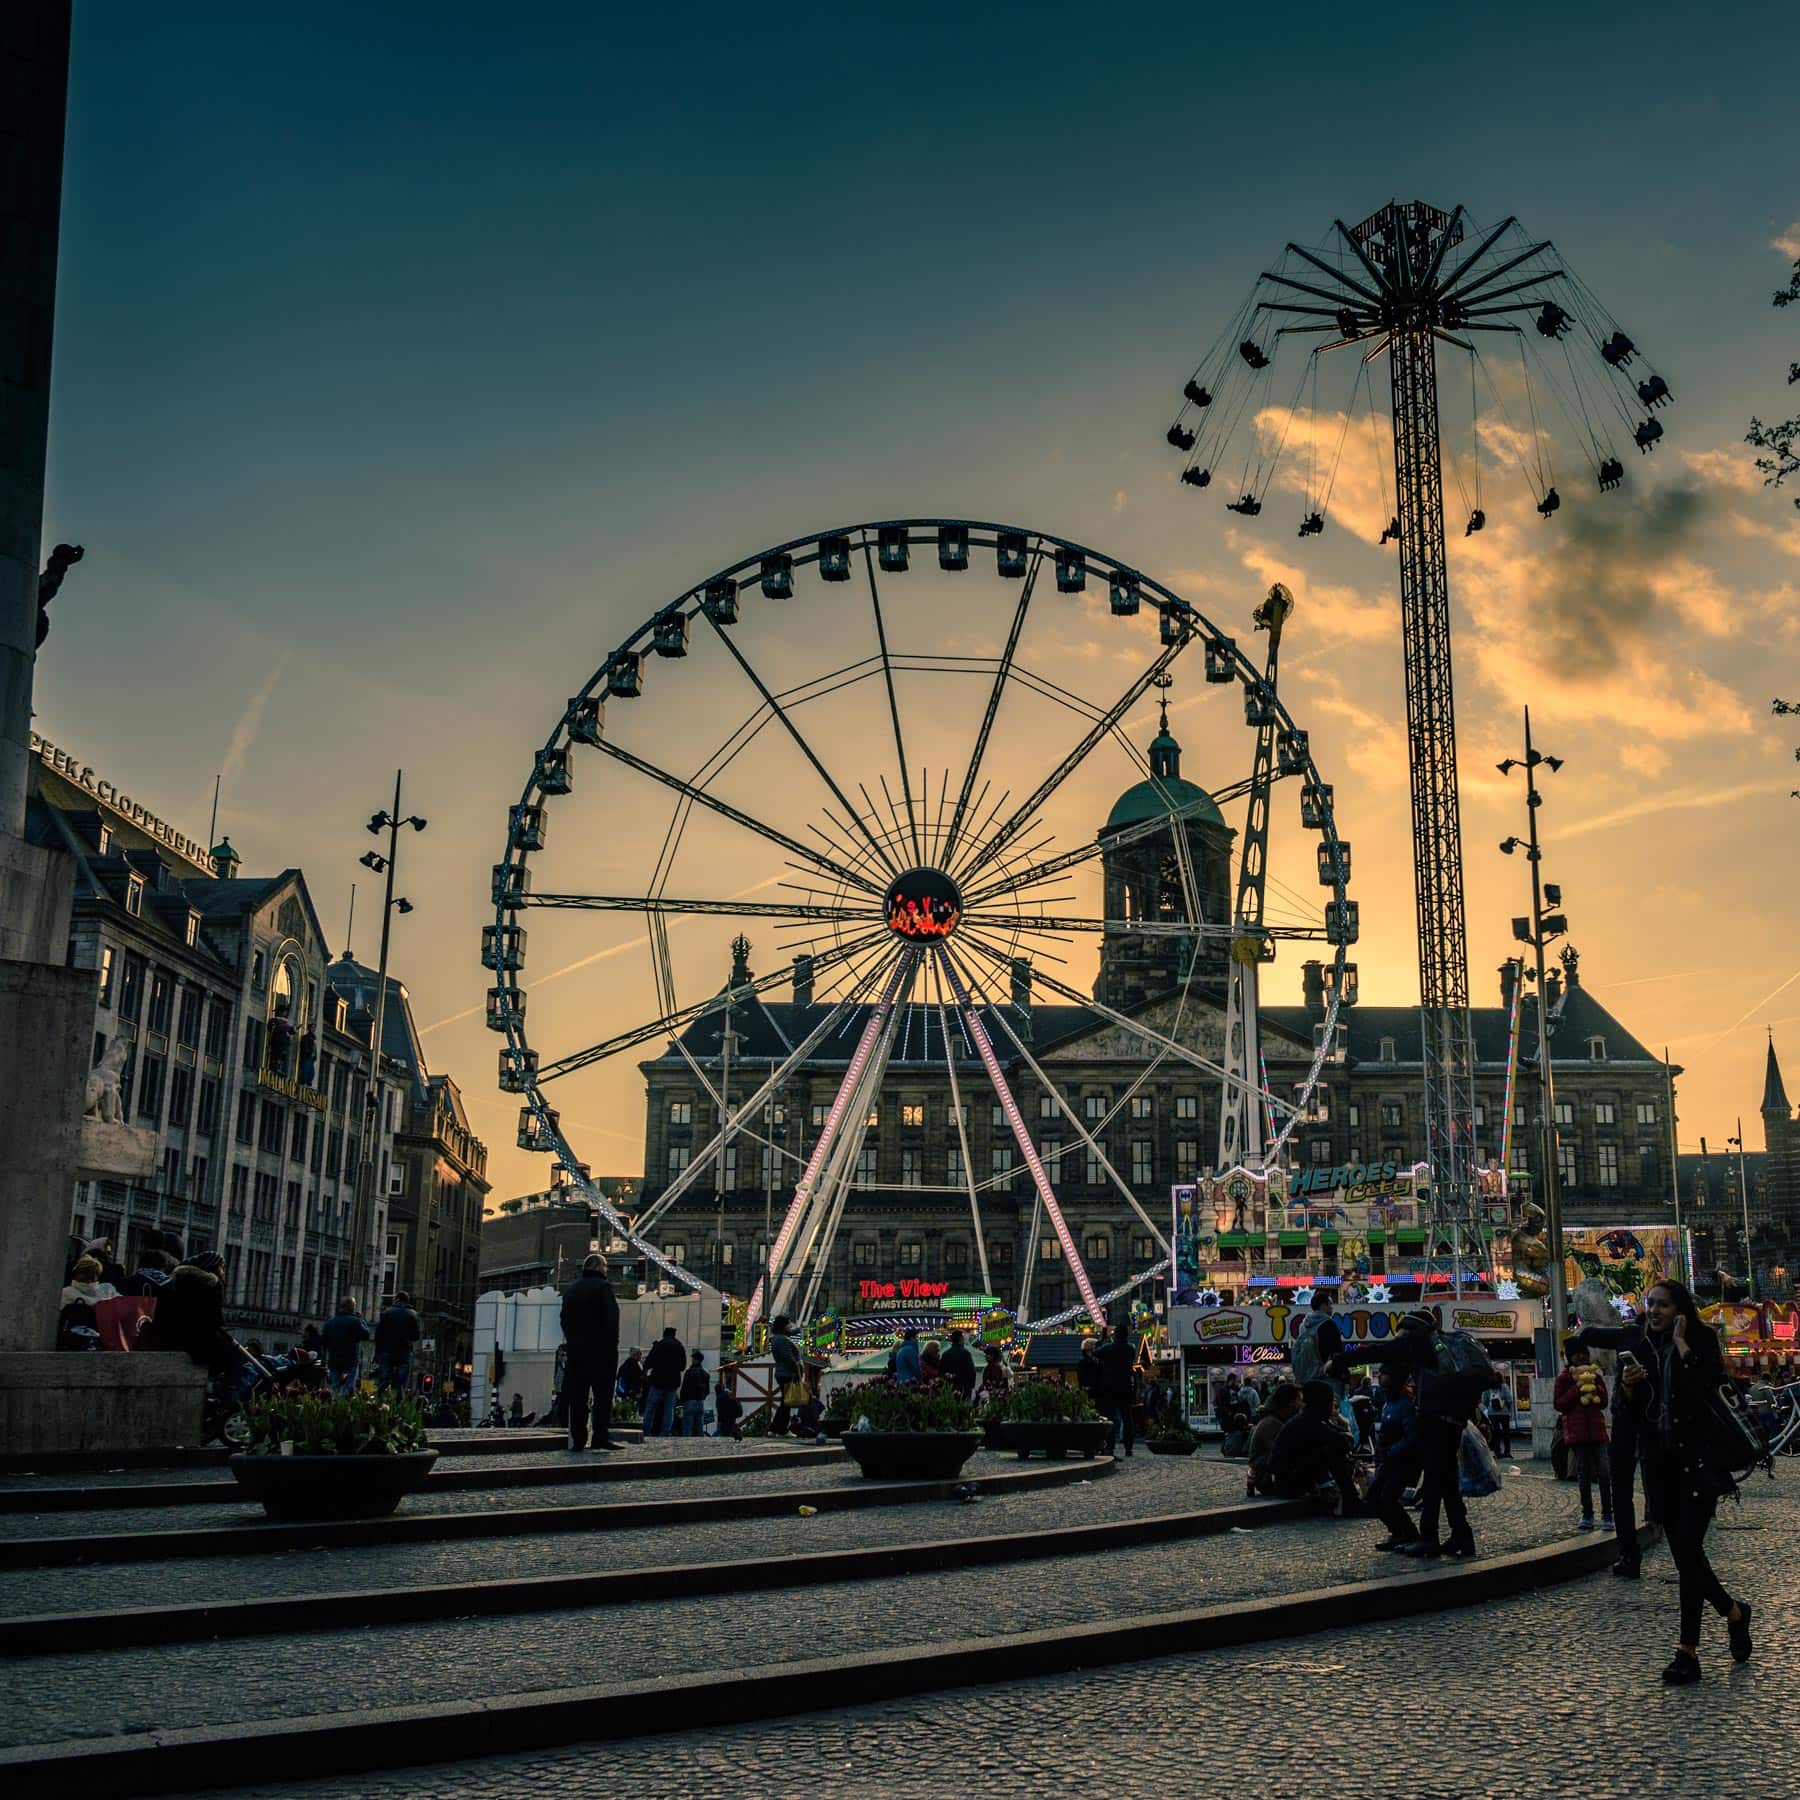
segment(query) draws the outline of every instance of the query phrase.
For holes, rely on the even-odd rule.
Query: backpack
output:
[[[1739,1407],[1735,1393],[1726,1385],[1710,1396],[1703,1429],[1703,1457],[1708,1468],[1729,1475],[1735,1483],[1761,1467],[1772,1480],[1775,1472],[1772,1451],[1753,1413]]]
[[[1324,1377],[1323,1359],[1316,1339],[1325,1319],[1324,1313],[1313,1312],[1304,1320],[1293,1348],[1291,1360],[1294,1381],[1299,1384]]]
[[[1501,1381],[1481,1343],[1465,1330],[1433,1331],[1431,1336],[1437,1367],[1424,1371],[1418,1382],[1419,1408],[1423,1415],[1470,1421],[1479,1409],[1482,1395]]]

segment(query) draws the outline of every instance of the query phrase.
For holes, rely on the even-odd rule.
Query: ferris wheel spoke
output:
[[[885,965],[876,944],[877,957],[855,976],[851,986],[779,1066],[772,1069],[761,1087],[726,1119],[726,1108],[720,1106],[721,1127],[701,1151],[656,1198],[638,1220],[639,1231],[647,1229],[694,1185],[700,1173],[736,1136],[749,1135],[743,1121],[753,1116],[779,1092],[781,1086],[818,1048],[880,976]],[[717,1104],[720,1096],[706,1083]],[[800,1161],[800,1157],[784,1150],[791,1160]]]
[[[691,801],[729,819],[832,875],[839,882],[879,896],[881,890],[877,885],[828,856],[674,774],[631,753],[609,740],[602,739],[595,747],[616,760],[687,797]]]
[[[1032,1054],[1023,1037],[1015,1030],[1003,1009],[989,1002],[988,1009],[1035,1078],[1054,1099],[1064,1118],[1132,1210],[1168,1255],[1172,1250],[1166,1231],[1155,1222],[1109,1159],[1102,1144],[1090,1133],[1063,1091]],[[977,998],[982,997],[976,987]]]
[[[927,860],[910,779],[910,765],[907,757],[893,676],[893,664],[890,655],[871,546],[866,532],[861,540],[873,613],[907,817],[907,824],[916,863],[922,864]]]
[[[552,894],[531,893],[520,897],[519,906],[568,910],[639,912],[658,915],[677,914],[735,916],[842,922],[869,921],[870,909],[778,902],[757,902],[730,899],[716,900],[659,896]]]
[[[1130,1015],[1116,1011],[1034,966],[1033,979],[1071,1002],[1140,1037],[1172,1056],[1195,1067],[1232,1086],[1260,1094],[1260,1087]],[[976,949],[998,969],[1004,971],[1010,967],[1003,954],[965,926],[958,934],[958,939]],[[1290,1114],[1296,1109],[1276,1100],[1276,1106]]]
[[[916,961],[916,952],[903,948],[896,956],[881,996],[870,1014],[825,1121],[776,1238],[768,1248],[764,1274],[759,1276],[747,1307],[744,1329],[746,1335],[756,1323],[765,1302],[765,1283],[772,1287],[781,1271],[781,1265],[805,1214],[811,1208],[815,1195],[815,1185],[841,1127],[853,1094],[858,1088],[897,998]]]
[[[996,673],[940,856],[940,863],[948,867],[957,845],[993,727],[1010,674],[1038,576],[1044,560],[1043,542],[1040,537],[1021,591],[1007,639]]]
[[[962,1013],[966,1031],[974,1043],[1045,1212],[1050,1219],[1082,1299],[1096,1325],[1104,1326],[1105,1320],[1072,1233],[1056,1199],[1055,1194],[978,1011],[966,987],[956,961],[943,945],[936,946],[936,959]]]
[[[900,872],[885,848],[868,828],[837,782],[814,751],[780,698],[766,684],[729,633],[708,615],[715,634],[726,648],[805,757],[849,816],[855,821],[867,839],[878,861],[894,876]]]
[[[951,1036],[944,1000],[941,968],[934,957],[931,964],[934,993],[951,1099],[951,1114],[956,1128],[960,1159],[966,1186],[982,1284],[983,1294],[993,1294],[987,1250],[970,1153],[966,1123],[956,1068],[955,1046]]]
[[[1061,787],[1177,657],[1190,639],[1185,633],[1178,642],[1168,646],[1095,723],[1057,767],[985,842],[957,875],[958,882],[966,880],[994,859]]]
[[[540,1084],[572,1074],[657,1037],[670,1035],[674,1030],[793,979],[791,969],[783,968],[692,1004],[569,1055],[541,1065],[537,1077]],[[877,927],[844,944],[818,953],[813,962],[816,975],[857,955],[882,939],[885,930]]]

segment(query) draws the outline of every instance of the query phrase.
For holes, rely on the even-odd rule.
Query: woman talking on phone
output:
[[[1637,1417],[1647,1510],[1663,1527],[1679,1577],[1679,1646],[1661,1678],[1670,1685],[1688,1685],[1702,1679],[1698,1655],[1703,1602],[1727,1620],[1731,1654],[1739,1663],[1749,1660],[1751,1605],[1728,1595],[1706,1556],[1705,1537],[1720,1498],[1736,1490],[1731,1475],[1713,1465],[1706,1453],[1707,1420],[1712,1401],[1726,1377],[1716,1333],[1702,1321],[1690,1290],[1678,1281],[1660,1281],[1645,1296],[1643,1354],[1620,1358],[1619,1382]]]

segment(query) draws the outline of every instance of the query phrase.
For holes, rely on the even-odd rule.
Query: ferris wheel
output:
[[[993,1292],[983,1215],[1002,1195],[1053,1233],[1080,1301],[1034,1325],[1090,1315],[1168,1269],[1169,1207],[1137,1191],[1108,1132],[1158,1073],[1216,1087],[1239,1130],[1248,1101],[1261,1163],[1277,1161],[1335,1048],[1338,1002],[1354,998],[1357,904],[1346,896],[1351,864],[1305,732],[1236,640],[1169,588],[1119,559],[1047,532],[965,520],[907,518],[812,533],[736,561],[650,612],[560,708],[509,815],[482,947],[502,1091],[521,1096],[518,1143],[551,1154],[601,1217],[669,1280],[697,1289],[701,1278],[657,1246],[653,1228],[674,1207],[729,1187],[741,1148],[777,1196],[746,1320],[809,1310],[853,1193],[901,1207],[912,1189],[966,1204],[985,1290]],[[1196,1046],[1200,1016],[1223,1006],[1232,971],[1271,960],[1282,939],[1319,943],[1329,1005],[1302,1082],[1270,1093],[1250,1025],[1212,1055]],[[647,1176],[646,1206],[628,1213],[591,1182],[594,1133],[642,1144],[643,1087],[633,1053],[676,1057],[714,1122]],[[881,1180],[869,1138],[885,1081],[925,1064],[944,1075],[951,1100],[944,1165]],[[1041,993],[1132,1052],[1129,1085],[1090,1113],[1020,1004]],[[1062,1203],[1077,1174],[1133,1214],[1160,1253],[1099,1294]],[[1201,666],[1174,704],[1190,747],[1209,759],[1206,789],[1182,778],[1168,715],[1175,668],[1191,646]],[[1296,801],[1275,836],[1307,841],[1297,887],[1270,874],[1270,793],[1285,785]],[[1040,1153],[1015,1090],[1029,1087],[1062,1140]],[[759,1017],[768,1055],[731,1062],[734,1025]],[[773,934],[780,966],[754,974],[746,927]],[[986,1127],[968,1100],[993,1102],[986,1166],[975,1161]],[[1248,805],[1246,833],[1225,825],[1222,806]],[[1145,754],[1144,717],[1160,704],[1161,729]],[[812,1104],[786,1109],[803,1082]]]

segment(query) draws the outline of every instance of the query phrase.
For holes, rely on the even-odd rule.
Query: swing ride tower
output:
[[[1379,542],[1397,540],[1411,793],[1425,1106],[1435,1245],[1448,1245],[1460,1281],[1465,1246],[1478,1251],[1486,1237],[1477,1198],[1471,1034],[1437,364],[1440,343],[1468,354],[1472,381],[1486,374],[1475,335],[1504,333],[1518,345],[1531,452],[1518,460],[1547,522],[1561,506],[1540,426],[1526,346],[1535,343],[1547,365],[1542,372],[1605,494],[1620,488],[1625,470],[1610,438],[1612,411],[1644,454],[1664,435],[1655,411],[1673,399],[1663,378],[1635,359],[1641,353],[1547,241],[1532,241],[1510,216],[1491,229],[1476,227],[1461,206],[1448,213],[1416,201],[1390,203],[1352,228],[1337,220],[1326,240],[1312,249],[1291,242],[1184,388],[1185,404],[1166,436],[1188,459],[1182,483],[1203,490],[1238,423],[1249,414],[1253,438],[1234,514],[1257,517],[1305,389],[1329,351],[1360,347],[1359,389],[1371,361],[1385,350],[1389,365],[1396,509]],[[1283,337],[1315,334],[1325,339],[1309,354],[1293,406],[1282,416],[1259,408],[1252,393]],[[1324,531],[1336,463],[1321,488],[1307,474],[1301,540]],[[1465,533],[1482,531],[1479,421],[1471,419],[1477,488]],[[1594,364],[1573,354],[1584,336],[1598,354]],[[1280,431],[1271,452],[1254,441],[1266,429]],[[1506,406],[1489,376],[1495,404]]]

